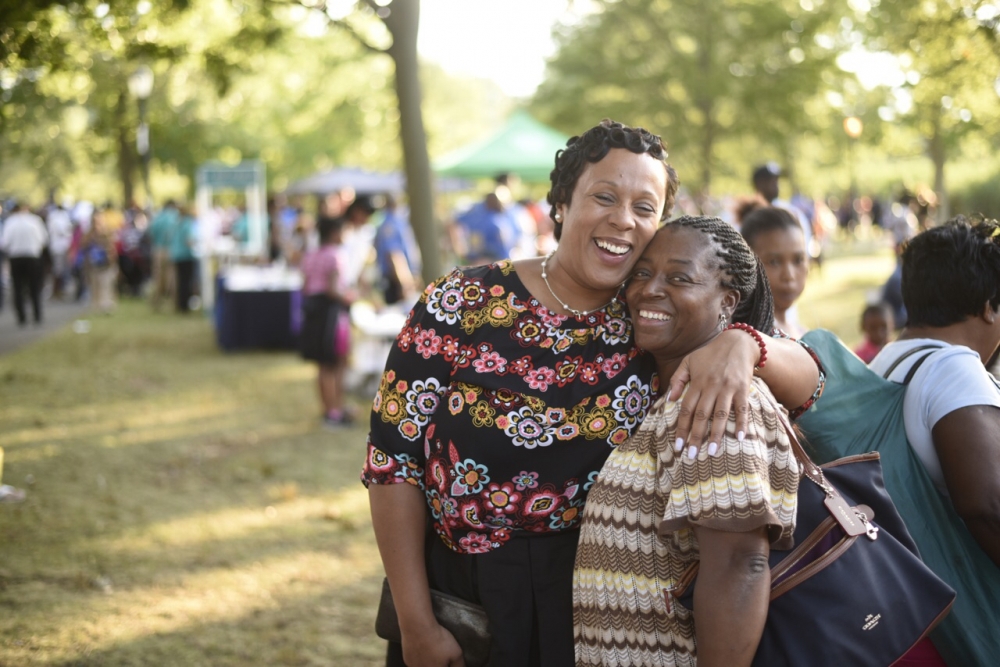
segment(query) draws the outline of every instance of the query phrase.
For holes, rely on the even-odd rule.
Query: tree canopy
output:
[[[1000,32],[1000,5],[980,0],[925,0],[919,3],[902,0],[881,0],[857,15],[859,26],[870,48],[895,55],[904,80],[895,92],[888,91],[889,102],[880,109],[883,121],[902,124],[914,131],[934,167],[934,188],[940,200],[939,216],[947,217],[949,209],[944,166],[957,152],[966,136],[993,136],[1000,127]]]
[[[154,188],[158,198],[188,195],[196,167],[207,160],[263,159],[273,189],[325,167],[352,165],[374,169],[401,168],[423,143],[435,158],[499,128],[513,104],[491,83],[448,75],[438,66],[411,68],[416,54],[400,55],[399,26],[415,27],[418,0],[163,0],[76,0],[72,2],[0,0],[0,194],[42,196],[53,189],[73,196],[120,201],[146,195],[136,181],[138,105],[128,92],[128,79],[142,64],[151,67],[156,81],[148,103]],[[908,162],[922,154],[942,201],[948,201],[944,168],[956,169],[961,156],[990,156],[1000,115],[1000,98],[994,91],[1000,67],[997,3],[980,0],[630,0],[594,0],[595,11],[578,23],[556,27],[557,51],[529,108],[537,118],[571,136],[607,116],[662,133],[684,182],[696,195],[749,190],[750,167],[766,160],[779,160],[802,189],[818,195],[845,189],[848,140],[841,125],[846,115],[865,121],[857,155]],[[873,85],[863,68],[872,56],[899,68],[896,80]],[[419,111],[427,136],[403,146],[404,121]],[[889,168],[864,184],[868,190],[884,188],[896,174]],[[420,103],[403,103],[408,84],[419,83]]]
[[[644,126],[664,136],[683,181],[696,193],[707,193],[720,175],[728,188],[739,182],[746,189],[751,165],[770,159],[780,160],[795,176],[822,174],[826,191],[842,179],[848,141],[841,124],[846,116],[859,116],[865,124],[862,141],[888,154],[924,151],[939,169],[938,190],[944,194],[943,163],[966,135],[982,140],[998,117],[994,81],[1000,69],[996,61],[998,9],[995,3],[970,0],[930,0],[918,3],[905,0],[722,0],[706,3],[690,0],[598,0],[598,11],[581,23],[559,29],[559,50],[549,63],[547,79],[532,100],[532,109],[544,120],[571,134],[606,117]],[[846,54],[863,63],[898,62],[905,78],[890,85],[872,85],[865,71],[847,71]]]
[[[292,3],[218,0],[51,3],[44,1],[16,5],[17,11],[4,7],[0,44],[0,172],[5,192],[38,197],[54,189],[80,197],[123,201],[132,191],[136,166],[135,133],[138,122],[137,103],[128,93],[127,79],[141,63],[153,68],[155,84],[148,106],[156,197],[190,197],[190,184],[197,166],[210,159],[231,163],[255,157],[265,161],[272,189],[320,169],[347,164],[383,169],[400,168],[402,159],[392,60],[372,53],[355,39],[316,17],[318,10]],[[439,155],[488,132],[509,103],[492,83],[449,76],[435,65],[421,68],[426,90],[425,106],[431,111],[427,143]],[[371,28],[374,14],[361,12],[360,19]]]
[[[659,130],[669,144],[673,162],[685,165],[686,179],[698,191],[708,191],[719,160],[719,144],[745,137],[763,137],[783,155],[789,154],[796,137],[815,128],[805,105],[824,86],[823,73],[833,68],[837,51],[835,39],[816,39],[834,28],[836,15],[827,4],[807,11],[799,2],[730,0],[706,3],[695,0],[601,0],[600,10],[582,25],[562,30],[558,54],[550,61],[547,79],[536,95],[533,106],[542,118],[563,129],[588,126],[605,116]]]

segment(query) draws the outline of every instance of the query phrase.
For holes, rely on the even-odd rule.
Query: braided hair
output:
[[[725,275],[721,283],[724,288],[736,290],[741,297],[732,317],[732,321],[745,323],[766,334],[772,333],[774,315],[772,294],[763,266],[739,232],[729,224],[716,217],[683,216],[668,223],[667,227],[678,226],[696,230],[710,237],[718,247],[716,255],[718,262],[717,268]]]
[[[555,224],[555,238],[560,239],[562,226],[556,218],[557,207],[562,204],[569,205],[578,179],[587,164],[600,162],[612,148],[624,148],[636,154],[647,154],[663,163],[668,173],[663,212],[660,220],[667,220],[674,204],[679,182],[676,172],[666,161],[667,153],[661,138],[642,128],[634,128],[606,119],[582,134],[568,139],[566,148],[556,151],[555,166],[550,175],[551,187],[546,199],[550,206],[550,217]]]

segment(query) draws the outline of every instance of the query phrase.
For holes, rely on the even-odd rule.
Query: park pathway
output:
[[[4,298],[3,308],[0,312],[0,355],[7,354],[21,347],[41,339],[72,324],[75,320],[88,317],[88,305],[84,303],[67,302],[48,299],[43,304],[43,321],[40,326],[30,322],[31,313],[29,305],[29,323],[23,327],[18,326],[15,311],[9,293]]]

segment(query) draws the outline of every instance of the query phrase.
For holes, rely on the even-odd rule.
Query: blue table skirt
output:
[[[301,292],[297,290],[251,291],[230,291],[226,289],[224,277],[219,276],[216,281],[216,293],[214,314],[217,342],[221,348],[228,351],[242,349],[297,349],[299,332],[302,323]]]

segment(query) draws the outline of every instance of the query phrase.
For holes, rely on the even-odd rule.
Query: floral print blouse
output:
[[[558,315],[545,308],[527,291],[509,260],[486,266],[458,269],[428,286],[393,346],[373,405],[367,457],[361,478],[367,484],[411,483],[425,492],[435,530],[447,546],[458,553],[484,553],[501,547],[517,531],[544,533],[577,528],[588,491],[612,449],[626,440],[644,419],[657,390],[653,361],[632,344],[632,325],[620,300],[582,318]]]

